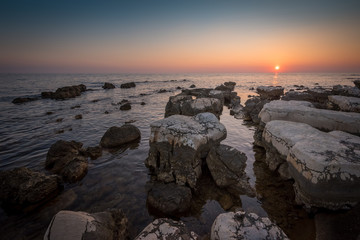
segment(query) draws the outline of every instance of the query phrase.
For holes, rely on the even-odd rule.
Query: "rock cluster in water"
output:
[[[86,91],[86,86],[83,84],[79,84],[81,85],[68,86],[59,88],[54,92],[42,92],[41,94],[42,98],[47,98],[59,100],[62,100],[70,98],[74,98],[81,95],[81,93]]]

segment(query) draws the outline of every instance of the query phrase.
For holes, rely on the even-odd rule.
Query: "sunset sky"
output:
[[[277,64],[282,72],[360,72],[360,0],[348,1],[291,1],[287,0],[227,1],[174,0],[160,1],[155,0],[139,1],[67,1],[10,0],[0,2],[0,72],[31,73],[123,73],[138,72],[142,73],[195,72],[272,72]]]

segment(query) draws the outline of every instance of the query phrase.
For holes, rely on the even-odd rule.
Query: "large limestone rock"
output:
[[[46,176],[45,174],[33,171],[24,167],[20,168],[16,168],[12,170],[4,171],[0,171],[0,201],[6,205],[10,205],[16,208],[25,208],[29,206],[34,206],[38,205],[55,196],[60,192],[62,188],[62,184],[61,180],[58,176],[54,175]]]
[[[118,127],[114,126],[108,129],[103,136],[100,142],[100,146],[107,148],[112,148],[116,147],[139,140],[141,136],[140,130],[137,127],[130,124],[126,124],[120,127]]]
[[[345,208],[350,205],[354,205],[360,201],[360,137],[355,136],[341,131],[335,131],[328,133],[322,132],[306,124],[283,121],[272,121],[266,124],[263,133],[263,138],[267,145],[275,148],[282,157],[281,159],[286,159],[288,166],[288,173],[295,181],[295,186],[296,198],[299,203],[303,203],[307,207],[322,207],[332,209],[336,209]],[[269,165],[280,165],[281,161],[273,163],[267,157],[267,161]]]
[[[192,99],[192,96],[188,95],[183,95],[179,95],[170,97],[165,110],[165,117],[178,114],[179,115],[193,116],[199,113],[206,112],[210,112],[214,114],[219,118],[222,112],[223,106],[221,100],[214,98],[202,98]]]
[[[50,170],[53,173],[61,175],[65,181],[70,182],[75,182],[80,180],[86,175],[88,167],[88,163],[83,151],[82,147],[83,143],[73,141],[69,142],[60,140],[53,144],[50,148],[47,154],[45,165],[46,169]]]
[[[331,102],[337,105],[340,109],[340,110],[350,112],[356,112],[360,113],[360,98],[354,97],[339,96],[335,95],[332,95],[328,97],[330,102]]]
[[[284,94],[284,88],[280,86],[258,86],[256,90],[258,94],[259,94],[261,99],[274,100],[280,99],[280,96]]]
[[[206,157],[212,146],[218,145],[226,136],[226,129],[218,120],[214,114],[210,113],[201,113],[192,117],[180,115],[174,115],[164,119],[155,122],[151,124],[150,146],[149,155],[145,163],[150,169],[157,180],[165,182],[171,182],[176,181],[177,184],[182,185],[187,184],[193,189],[196,185],[197,180],[201,174],[202,158]]]
[[[54,92],[41,92],[42,98],[49,98],[58,100],[62,100],[70,98],[74,98],[81,95],[82,92],[86,91],[86,86],[83,84],[79,84],[81,85],[68,86],[60,88],[59,88]]]
[[[334,111],[330,110],[320,109],[313,108],[311,103],[303,101],[285,101],[277,100],[269,103],[265,104],[259,114],[260,119],[264,123],[274,120],[282,120],[306,123],[316,128],[331,131],[335,130],[339,130],[347,132],[354,134],[360,134],[360,113],[344,112]]]
[[[211,149],[206,159],[206,162],[212,176],[217,186],[225,188],[229,188],[230,191],[235,192],[239,194],[253,195],[253,190],[248,183],[248,179],[244,171],[246,166],[246,162],[247,158],[245,154],[240,152],[234,148],[226,145],[222,145],[215,147]]]
[[[199,239],[198,235],[194,232],[190,231],[186,228],[184,223],[180,221],[175,221],[171,219],[161,218],[155,220],[146,227],[134,240],[147,240],[164,239],[190,240],[194,240]]]
[[[235,212],[237,213],[232,212],[224,213],[219,215],[215,220],[212,226],[211,231],[211,240],[238,239],[250,240],[265,239],[279,239],[277,240],[289,239],[286,235],[277,225],[273,223],[266,217],[260,217],[254,213],[248,213],[241,211]]]
[[[55,215],[50,223],[44,236],[44,240],[58,240],[63,239],[72,240],[101,239],[108,240],[119,239],[123,240],[128,239],[128,221],[127,219],[121,210],[113,210],[110,212],[103,212],[91,214],[83,212],[66,211],[64,210],[59,212]]]

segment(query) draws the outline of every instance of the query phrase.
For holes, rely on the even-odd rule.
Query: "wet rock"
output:
[[[49,115],[51,115],[55,113],[51,111],[50,111],[49,111],[44,114]]]
[[[38,100],[39,99],[35,97],[18,97],[20,98],[16,98],[11,102],[15,104],[20,104],[33,101]]]
[[[170,215],[175,215],[187,211],[190,207],[191,200],[192,196],[191,189],[185,186],[180,186],[174,183],[165,184],[163,183],[154,183],[149,192],[148,191],[147,203],[152,207],[160,211],[165,214]]]
[[[277,100],[266,104],[264,106],[259,114],[262,122],[266,123],[273,120],[281,120],[299,122],[306,123],[314,127],[319,129],[323,129],[329,131],[335,130],[339,130],[347,132],[354,134],[360,134],[360,114],[351,112],[342,112],[323,109],[318,109],[314,108],[310,102],[300,101],[285,101]]]
[[[237,93],[235,92],[233,92],[235,85],[231,84],[223,85],[222,83],[221,85],[216,87],[215,90],[221,91],[223,93],[224,99],[224,104],[227,105],[231,104],[233,100],[237,95]],[[229,83],[231,83],[230,81]]]
[[[337,105],[340,109],[340,110],[350,112],[356,112],[360,113],[360,98],[353,97],[339,96],[333,95],[331,95],[328,97],[330,102]]]
[[[75,240],[98,239],[110,240],[117,239],[128,239],[128,221],[122,210],[113,210],[109,212],[102,212],[91,214],[84,212],[77,212],[64,210],[59,212],[55,215],[50,223],[44,236],[44,239],[49,240],[64,239]]]
[[[127,83],[121,84],[121,86],[119,87],[124,88],[132,88],[136,87],[136,84],[133,82],[129,82]]]
[[[80,120],[78,119],[82,119],[82,115],[80,114],[79,114],[75,116],[75,119]]]
[[[125,110],[130,110],[131,108],[131,104],[128,102],[124,104],[120,107],[120,110],[124,111]]]
[[[147,104],[145,102],[141,102],[140,105],[142,105],[142,106]]]
[[[71,109],[76,109],[81,107],[81,105],[74,105],[76,106],[72,106]]]
[[[105,114],[109,114],[110,112],[106,110],[104,113]]]
[[[176,87],[177,90],[181,90],[182,88],[179,86]]]
[[[186,227],[184,223],[180,221],[175,221],[171,219],[161,218],[155,220],[146,227],[135,239],[136,240],[142,240],[165,239],[181,239],[194,240],[199,239],[199,238],[196,233],[192,232],[189,231]]]
[[[264,100],[259,97],[255,97],[248,99],[245,103],[245,105],[243,109],[244,115],[244,120],[248,121],[252,121],[257,124],[260,123],[260,120],[258,116],[261,110],[266,103],[270,102],[270,100]]]
[[[240,152],[234,148],[226,145],[220,145],[212,148],[206,158],[206,162],[212,176],[218,187],[224,187],[234,191],[239,194],[254,195],[254,190],[249,186],[248,179],[244,171],[246,166],[246,162],[247,158],[245,154]]]
[[[258,94],[259,94],[261,99],[273,100],[277,100],[281,98],[279,97],[284,94],[284,88],[280,86],[258,86],[256,90]]]
[[[82,84],[78,85],[70,86],[59,88],[54,92],[41,92],[42,98],[49,98],[58,100],[62,100],[70,98],[74,98],[81,95],[81,93],[86,91],[86,86]]]
[[[339,209],[354,205],[360,200],[360,163],[358,160],[360,156],[358,150],[360,146],[360,137],[355,136],[341,131],[335,131],[328,133],[322,132],[306,124],[291,122],[274,120],[266,124],[263,134],[264,141],[274,147],[282,156],[286,156],[289,174],[295,181],[295,190],[297,202],[304,204],[307,208],[314,207],[320,207],[332,209]]]
[[[111,148],[123,145],[124,144],[133,142],[139,140],[141,136],[140,130],[136,127],[130,124],[126,124],[120,127],[112,126],[114,127],[109,128],[103,136],[100,143],[101,146],[107,148]]]
[[[234,82],[228,81],[230,82],[224,82],[224,85],[230,89],[231,91],[235,91],[234,90],[236,83]]]
[[[85,156],[82,153],[82,143],[73,141],[69,142],[60,140],[53,144],[50,148],[47,154],[45,165],[46,169],[47,169],[53,173],[61,175],[65,181],[70,182],[75,182],[80,180],[86,175],[88,167],[88,163]]]
[[[201,113],[192,117],[180,115],[174,115],[164,119],[155,122],[151,124],[150,146],[149,155],[146,161],[146,165],[157,180],[165,182],[171,182],[176,181],[177,184],[182,185],[188,184],[192,188],[196,187],[196,183],[201,174],[202,158],[206,157],[211,148],[219,144],[221,140],[225,139],[226,135],[226,129],[218,120],[214,114],[210,113]]]
[[[157,92],[160,93],[164,93],[169,92],[165,89],[161,89]]]
[[[106,81],[102,87],[104,89],[114,89],[115,87],[115,85],[111,83],[107,82]]]
[[[360,78],[359,80],[355,80],[353,81],[355,85],[359,90],[360,88]]]
[[[195,88],[196,87],[193,83],[189,88]]]
[[[192,96],[186,95],[178,95],[170,97],[165,109],[165,117],[168,117],[172,115],[180,115],[193,116],[199,113],[206,112],[210,112],[214,114],[219,118],[222,112],[223,106],[220,100],[215,98],[202,98],[192,99]]]
[[[102,148],[99,146],[95,146],[97,147],[88,147],[85,152],[87,154],[85,155],[89,157],[93,160],[94,160],[102,156]]]
[[[62,122],[63,120],[63,118],[60,118],[56,119],[56,122]]]
[[[62,183],[59,177],[55,175],[46,176],[44,173],[36,172],[24,167],[20,168],[16,168],[12,170],[4,171],[0,171],[0,200],[3,204],[8,205],[15,208],[25,208],[31,206],[37,206],[54,197],[62,190]]]
[[[241,211],[235,212],[237,213],[232,212],[220,214],[215,220],[212,226],[211,231],[211,240],[234,239],[243,239],[247,240],[264,239],[289,239],[286,235],[277,225],[273,223],[266,217],[260,217],[254,213],[248,213]]]

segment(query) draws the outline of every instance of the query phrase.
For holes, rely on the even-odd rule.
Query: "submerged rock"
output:
[[[220,214],[215,220],[212,226],[211,231],[211,240],[236,239],[252,240],[263,239],[276,239],[280,240],[289,238],[286,235],[277,225],[273,223],[266,217],[260,217],[254,213],[248,213],[241,211],[235,212],[237,213],[232,212]]]
[[[121,86],[119,87],[124,88],[132,88],[136,87],[136,84],[133,82],[129,82],[127,83],[121,84]]]
[[[128,102],[124,103],[120,108],[120,110],[124,111],[125,110],[130,110],[131,108],[131,104]]]
[[[140,130],[136,127],[133,125],[129,124],[125,124],[124,126],[118,127],[114,126],[108,129],[103,136],[100,142],[101,147],[110,148],[117,147],[127,143],[130,143],[139,140],[141,136]]]
[[[70,98],[74,98],[81,95],[81,93],[86,91],[86,86],[83,84],[79,84],[81,85],[68,86],[60,88],[59,88],[54,92],[41,92],[42,98],[49,98],[58,100],[62,100]]]
[[[70,142],[60,140],[53,144],[50,148],[47,154],[45,165],[46,169],[47,169],[53,173],[61,175],[65,181],[70,182],[75,182],[80,180],[86,175],[88,167],[88,163],[86,158],[83,154],[81,148],[83,144],[79,142],[72,141]]]
[[[28,102],[38,100],[38,98],[36,97],[17,97],[19,98],[15,98],[12,102],[12,103],[17,104],[25,103]]]
[[[175,221],[171,219],[161,218],[155,220],[146,227],[134,240],[143,240],[166,239],[179,239],[194,240],[199,239],[197,234],[188,230],[183,222],[179,221]]]
[[[166,214],[171,215],[175,215],[187,211],[190,207],[191,200],[192,196],[191,189],[185,186],[180,186],[174,183],[165,184],[163,183],[154,183],[149,192],[147,199],[147,203],[152,207]]]
[[[146,161],[146,166],[149,167],[157,180],[165,182],[172,182],[176,181],[177,184],[182,185],[188,184],[192,188],[196,187],[196,183],[201,174],[202,158],[206,157],[211,148],[219,144],[221,140],[225,139],[226,135],[226,129],[218,120],[214,114],[210,113],[200,113],[193,117],[178,115],[174,115],[164,119],[155,122],[151,124],[150,146],[149,155]]]
[[[62,184],[61,180],[58,176],[54,175],[47,176],[42,173],[33,171],[27,168],[24,167],[20,168],[16,168],[12,170],[4,171],[0,171],[0,200],[3,204],[11,206],[17,208],[25,208],[31,206],[37,206],[54,197],[62,190]]]
[[[284,88],[280,86],[258,86],[256,90],[258,94],[259,94],[261,99],[273,100],[277,100],[281,98],[279,97],[284,94]]]
[[[97,147],[88,147],[85,152],[87,156],[91,158],[93,160],[94,160],[100,157],[101,155],[102,157],[102,148],[99,146],[95,146]]]
[[[360,98],[355,97],[351,97],[341,96],[332,95],[328,97],[330,102],[331,102],[337,105],[340,109],[340,110],[350,112],[356,112],[360,113]]]
[[[75,240],[98,239],[110,240],[117,239],[125,240],[128,239],[128,221],[122,210],[113,210],[109,212],[102,212],[91,214],[84,212],[77,212],[64,210],[57,213],[53,218],[50,223],[44,236],[44,240],[51,240],[64,239]]]
[[[104,89],[114,89],[115,87],[115,85],[111,83],[107,82],[106,81],[102,87]]]

